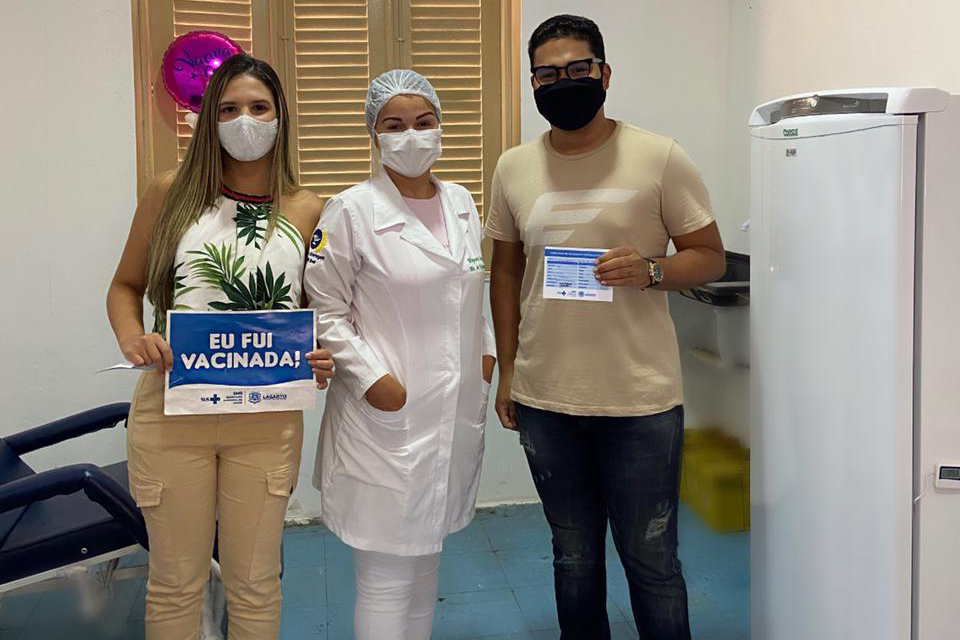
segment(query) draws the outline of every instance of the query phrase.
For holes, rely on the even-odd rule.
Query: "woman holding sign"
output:
[[[429,81],[413,71],[393,70],[375,79],[368,90],[366,105],[367,126],[384,166],[382,173],[330,199],[311,243],[304,280],[310,305],[317,309],[318,336],[336,357],[338,371],[327,396],[313,484],[321,491],[325,525],[354,549],[357,590],[355,633],[358,640],[428,640],[435,609],[439,556],[445,536],[463,528],[472,520],[479,480],[487,399],[495,354],[493,335],[482,316],[485,268],[481,254],[481,225],[473,198],[464,187],[435,179],[430,169],[441,154],[440,101]]]
[[[146,519],[150,545],[146,624],[150,640],[197,640],[202,591],[208,578],[215,531],[219,532],[220,559],[227,596],[231,640],[270,640],[278,637],[280,610],[280,543],[287,502],[297,480],[302,440],[302,411],[181,416],[164,416],[164,373],[171,369],[174,356],[164,337],[167,310],[256,310],[289,309],[300,306],[305,243],[320,217],[319,198],[298,188],[288,157],[288,112],[283,92],[274,70],[267,63],[241,54],[226,60],[212,77],[204,95],[191,143],[180,169],[153,180],[137,208],[123,254],[108,294],[108,312],[121,350],[129,363],[156,368],[142,374],[132,402],[128,430],[130,488]],[[332,363],[326,351],[309,353],[321,379],[331,376]],[[154,307],[154,328],[147,334],[142,323],[144,294]]]

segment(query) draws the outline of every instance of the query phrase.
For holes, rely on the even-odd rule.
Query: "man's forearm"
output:
[[[491,305],[499,368],[502,373],[512,373],[515,357],[517,352],[520,317],[520,308],[519,304],[520,290],[519,283],[514,277],[494,271],[491,276]]]
[[[688,247],[669,257],[655,259],[660,264],[663,270],[663,280],[655,289],[667,291],[686,290],[710,282],[714,282],[722,278],[726,269],[726,262],[725,255],[709,247]]]

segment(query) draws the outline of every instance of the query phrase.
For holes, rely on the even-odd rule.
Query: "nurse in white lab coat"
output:
[[[311,306],[317,309],[319,339],[332,352],[338,369],[326,397],[314,483],[322,493],[323,519],[330,530],[353,548],[357,574],[356,636],[358,640],[428,640],[435,608],[439,557],[444,537],[467,526],[474,515],[484,441],[484,422],[495,351],[493,335],[482,316],[484,264],[481,254],[481,223],[471,194],[459,184],[441,182],[429,170],[440,154],[440,102],[429,81],[412,71],[394,69],[373,80],[367,96],[366,121],[385,167],[378,175],[329,199],[311,245],[303,283]]]

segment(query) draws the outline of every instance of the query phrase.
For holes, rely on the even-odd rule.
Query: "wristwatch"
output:
[[[648,264],[648,270],[649,282],[648,287],[653,287],[659,285],[663,279],[663,270],[661,265],[653,259],[644,258]]]

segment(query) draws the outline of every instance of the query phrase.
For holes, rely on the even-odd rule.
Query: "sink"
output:
[[[696,359],[723,369],[749,367],[749,255],[726,251],[727,269],[721,280],[686,291],[675,292],[670,304],[681,348]]]
[[[749,304],[750,259],[749,255],[726,251],[727,268],[723,277],[718,281],[709,283],[693,288],[690,292],[691,296],[703,303],[721,307],[734,306],[745,306]]]

